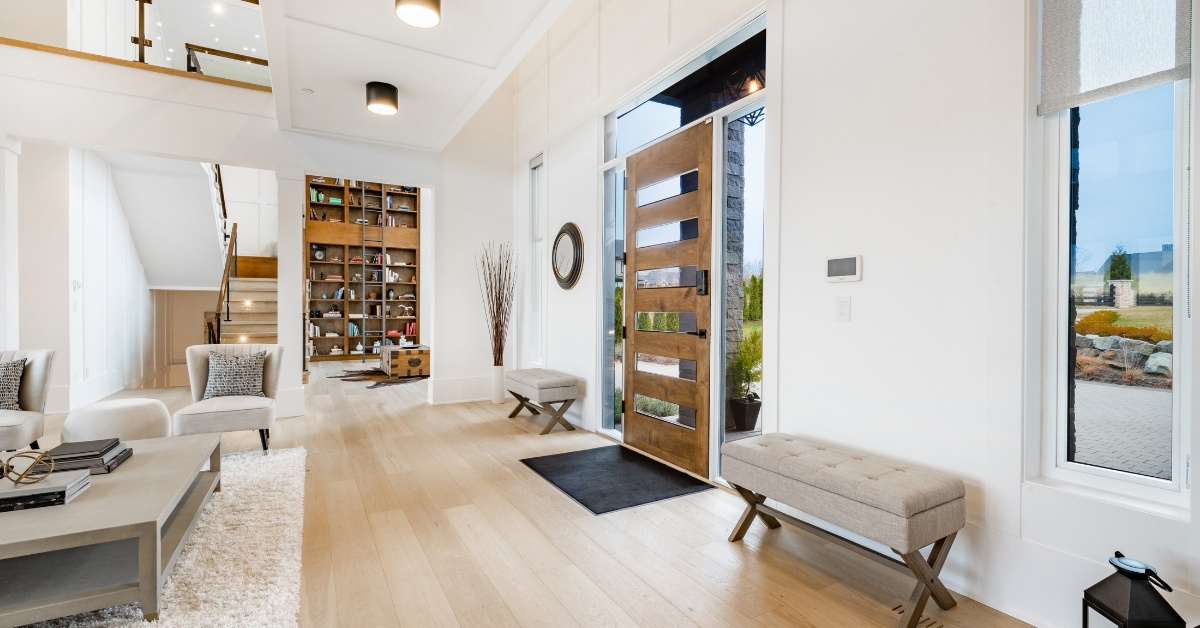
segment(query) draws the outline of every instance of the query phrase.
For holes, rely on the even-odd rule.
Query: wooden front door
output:
[[[626,162],[626,280],[624,379],[624,436],[626,444],[707,478],[709,466],[709,343],[710,299],[708,295],[711,246],[713,124],[710,119],[629,157]]]

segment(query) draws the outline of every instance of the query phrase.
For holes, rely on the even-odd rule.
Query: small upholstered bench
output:
[[[930,595],[941,608],[950,609],[957,603],[938,577],[956,535],[965,525],[964,482],[946,474],[907,463],[795,435],[776,433],[725,443],[722,447],[722,475],[748,504],[729,539],[732,543],[741,540],[756,516],[771,529],[780,527],[779,519],[902,572],[914,574],[918,582],[899,622],[902,628],[916,627]],[[763,503],[768,498],[890,547],[900,557],[900,561],[798,519]],[[918,550],[933,543],[928,560]]]
[[[536,369],[519,369],[507,371],[505,375],[506,388],[519,402],[518,406],[510,413],[509,418],[516,417],[522,409],[528,408],[533,415],[539,415],[540,411],[548,413],[551,418],[541,433],[546,434],[552,430],[556,423],[560,423],[568,430],[576,429],[563,416],[578,396],[578,378],[555,371]],[[552,403],[561,403],[557,409]]]

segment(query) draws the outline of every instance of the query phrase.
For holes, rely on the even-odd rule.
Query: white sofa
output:
[[[25,365],[18,398],[19,411],[0,410],[0,451],[17,449],[29,446],[37,450],[38,446],[37,440],[44,434],[44,412],[52,364],[55,353],[53,350],[12,350],[0,352],[0,362],[9,362],[23,358],[27,360]]]
[[[268,449],[269,430],[274,423],[276,411],[276,397],[283,350],[280,344],[212,344],[187,347],[186,353],[192,398],[194,403],[176,412],[173,422],[173,434],[182,435],[249,430],[258,430],[264,451]],[[246,356],[262,351],[267,351],[262,381],[264,397],[250,396],[228,396],[203,399],[208,380],[210,351],[232,356]]]

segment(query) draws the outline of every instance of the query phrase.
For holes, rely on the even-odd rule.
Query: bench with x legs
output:
[[[957,604],[939,576],[957,533],[965,526],[965,486],[958,478],[907,463],[799,436],[776,433],[725,443],[722,447],[722,475],[748,504],[729,539],[732,543],[742,539],[756,516],[771,529],[780,527],[779,519],[891,568],[915,576],[918,581],[899,621],[902,628],[915,628],[930,597],[944,610]],[[765,503],[767,498],[892,548],[898,560],[789,515]],[[919,550],[933,544],[928,559]]]
[[[526,407],[534,416],[544,412],[551,417],[541,434],[548,434],[556,424],[560,423],[568,430],[576,429],[564,416],[578,396],[578,378],[554,371],[543,369],[518,369],[505,372],[505,387],[519,402],[516,408],[510,413],[509,418],[515,417]],[[553,407],[555,403],[559,404],[557,408]]]

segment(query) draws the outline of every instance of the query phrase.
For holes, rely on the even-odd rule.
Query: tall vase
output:
[[[505,394],[504,366],[492,366],[492,402],[496,404],[500,404],[504,402]]]

